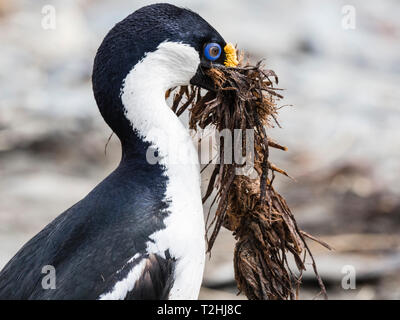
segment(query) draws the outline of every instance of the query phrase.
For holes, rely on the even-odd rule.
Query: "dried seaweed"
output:
[[[220,66],[212,68],[205,72],[214,80],[216,90],[207,92],[204,96],[199,88],[191,87],[180,87],[175,94],[172,108],[179,116],[190,106],[190,128],[196,130],[205,128],[211,125],[216,127],[217,131],[240,129],[254,129],[254,168],[258,174],[256,179],[236,174],[236,169],[242,165],[231,163],[224,163],[224,142],[220,141],[219,162],[214,169],[203,202],[210,198],[216,189],[216,195],[212,202],[216,207],[215,217],[208,225],[208,229],[214,227],[208,240],[208,252],[210,252],[222,225],[232,231],[237,241],[234,254],[235,276],[239,291],[244,293],[250,299],[297,299],[307,254],[311,257],[312,265],[322,293],[326,298],[326,290],[317,270],[312,254],[304,238],[320,241],[300,230],[292,213],[285,200],[272,186],[276,172],[288,176],[285,171],[277,167],[269,161],[269,147],[285,150],[287,149],[274,141],[267,135],[266,128],[278,125],[277,116],[278,108],[276,103],[282,96],[279,89],[273,86],[278,83],[278,78],[273,71],[264,69],[259,61],[256,65],[248,64],[234,68]],[[288,254],[292,255],[299,271],[296,275],[289,267]],[[245,144],[245,133],[232,144]],[[237,150],[232,146],[232,153]]]

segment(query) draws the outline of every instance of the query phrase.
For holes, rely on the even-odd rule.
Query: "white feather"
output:
[[[142,138],[158,150],[160,162],[165,168],[165,174],[168,178],[165,200],[170,204],[168,210],[170,214],[164,221],[166,228],[151,235],[152,241],[147,243],[147,253],[156,253],[164,257],[164,250],[169,250],[172,257],[177,259],[175,271],[175,281],[170,293],[169,299],[197,299],[202,280],[205,257],[205,231],[200,189],[200,177],[197,151],[187,130],[166,103],[165,98],[165,91],[172,87],[182,85],[187,85],[196,72],[200,62],[199,54],[195,49],[186,44],[170,42],[164,42],[158,46],[157,50],[146,55],[129,73],[125,79],[121,94],[121,99],[126,111],[126,116]],[[125,280],[129,285],[117,284],[114,289],[107,297],[126,296],[124,290],[132,287],[140,275],[138,265]]]
[[[116,283],[113,288],[109,293],[102,294],[99,298],[101,300],[122,300],[126,297],[127,293],[133,289],[135,284],[137,280],[142,274],[146,265],[146,259],[141,260],[128,274],[126,278]]]

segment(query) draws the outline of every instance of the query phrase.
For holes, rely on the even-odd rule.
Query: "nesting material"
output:
[[[210,252],[222,225],[232,231],[237,241],[234,254],[234,262],[235,276],[239,291],[244,293],[249,299],[297,299],[307,254],[309,256],[322,293],[326,298],[326,291],[305,238],[309,238],[328,246],[299,229],[295,219],[285,200],[272,186],[276,172],[288,176],[285,171],[275,166],[269,159],[269,147],[287,150],[268,136],[266,129],[278,125],[277,116],[278,108],[275,102],[282,97],[280,89],[274,87],[278,82],[278,78],[272,70],[263,69],[261,62],[254,65],[240,63],[238,67],[214,67],[206,72],[214,80],[216,92],[209,91],[203,96],[200,89],[192,87],[182,87],[176,90],[172,108],[179,116],[190,106],[190,128],[196,130],[214,126],[219,132],[225,129],[242,129],[243,135],[234,141],[233,146],[246,143],[245,134],[246,129],[254,129],[254,168],[257,173],[256,178],[237,174],[237,169],[244,165],[232,163],[224,163],[224,142],[221,138],[219,153],[219,163],[215,165],[203,202],[213,196],[212,203],[216,208],[215,216],[207,226],[208,230],[213,230],[208,238],[208,251]],[[294,259],[298,272],[291,271],[287,259],[290,254]],[[232,152],[246,149],[232,147]]]

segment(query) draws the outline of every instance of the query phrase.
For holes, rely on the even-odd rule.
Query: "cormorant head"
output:
[[[121,115],[124,111],[121,102],[121,95],[128,79],[131,86],[129,90],[139,91],[153,86],[152,90],[166,90],[175,86],[193,84],[209,90],[213,90],[213,84],[210,78],[205,74],[204,70],[214,64],[226,64],[228,51],[227,43],[215,29],[197,14],[187,9],[179,8],[169,4],[155,4],[141,8],[114,26],[104,39],[96,55],[92,77],[94,94],[101,113],[105,120],[119,137],[125,134],[125,126],[120,123]]]

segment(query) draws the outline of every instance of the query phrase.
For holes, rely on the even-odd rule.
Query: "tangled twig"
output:
[[[205,128],[212,125],[219,131],[240,129],[244,133],[248,129],[254,130],[254,168],[258,178],[251,178],[247,175],[238,175],[235,171],[243,165],[232,163],[224,163],[224,142],[220,141],[219,163],[214,168],[203,202],[212,196],[213,190],[217,190],[212,205],[216,205],[215,217],[207,227],[214,227],[208,240],[209,253],[222,226],[232,231],[237,241],[234,254],[234,262],[235,276],[239,290],[245,293],[249,299],[293,299],[297,298],[307,253],[311,258],[313,268],[322,293],[326,298],[326,290],[317,270],[313,256],[305,240],[305,236],[329,248],[326,244],[300,230],[292,213],[283,197],[272,186],[276,172],[288,176],[286,172],[269,161],[269,147],[285,150],[287,148],[274,141],[267,135],[266,128],[278,125],[276,100],[283,98],[279,89],[273,86],[278,83],[278,78],[272,70],[264,70],[260,62],[253,66],[248,64],[238,68],[214,67],[206,72],[214,81],[216,90],[207,92],[203,97],[200,89],[193,87],[181,87],[174,96],[173,110],[179,115],[191,106],[189,124],[191,129]],[[234,146],[246,144],[245,134],[241,134],[232,145],[232,153],[244,150]],[[296,275],[290,268],[286,254],[291,254],[299,271]],[[179,106],[185,96],[186,102]]]

